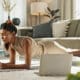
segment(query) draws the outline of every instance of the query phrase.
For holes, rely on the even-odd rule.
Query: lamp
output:
[[[46,14],[47,4],[48,3],[42,2],[32,2],[31,5],[31,15],[38,16],[39,16],[39,24],[40,22],[40,17],[41,15],[45,15]]]
[[[47,3],[50,3],[54,0],[42,0]]]

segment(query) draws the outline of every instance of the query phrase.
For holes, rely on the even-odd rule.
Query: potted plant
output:
[[[2,5],[4,10],[7,12],[8,16],[8,20],[10,20],[10,14],[13,9],[14,8],[16,4],[13,4],[13,6],[10,2],[10,0],[2,0]]]
[[[47,15],[44,15],[48,17],[53,21],[57,21],[55,20],[60,18],[60,16],[56,15],[59,11],[59,9],[51,10],[48,6],[47,9]]]

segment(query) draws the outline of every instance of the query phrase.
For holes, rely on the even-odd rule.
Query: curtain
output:
[[[59,3],[60,7],[61,17],[61,19],[72,19],[72,12],[73,8],[72,10],[73,6],[73,0],[61,0],[59,1],[60,5]]]
[[[12,11],[11,11],[10,15],[11,19],[16,18],[20,18],[21,21],[20,26],[26,26],[26,17],[27,19],[26,14],[27,14],[26,5],[26,3],[27,5],[26,0],[9,0],[11,1],[11,5],[14,5],[12,4],[16,3],[16,5]],[[7,16],[7,11],[6,13],[2,6],[2,1],[4,0],[0,0],[0,24],[6,20],[7,20],[8,14]]]

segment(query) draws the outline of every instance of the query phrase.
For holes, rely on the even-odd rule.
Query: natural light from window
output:
[[[80,0],[73,0],[73,18],[80,19]]]
[[[11,7],[15,2],[16,5],[13,9],[10,14],[11,19],[14,18],[20,18],[21,22],[20,26],[26,26],[26,16],[27,12],[26,5],[26,3],[27,5],[26,0],[9,0],[11,4]],[[5,10],[4,12],[4,7],[3,9],[2,4],[3,0],[0,0],[0,24],[7,19],[7,14]]]

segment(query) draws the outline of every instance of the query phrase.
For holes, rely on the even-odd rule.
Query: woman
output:
[[[37,44],[32,38],[28,37],[18,37],[16,36],[17,30],[17,29],[14,25],[14,24],[10,22],[6,22],[2,24],[1,23],[0,35],[1,33],[2,41],[3,39],[5,49],[9,52],[10,58],[10,62],[8,63],[0,63],[0,68],[5,69],[13,69],[11,68],[18,69],[30,69],[31,59],[32,56],[36,54],[33,54],[37,52],[36,51],[34,48],[36,48],[38,51],[39,54],[42,50],[41,51],[42,48],[38,46],[37,45]],[[18,51],[20,55],[24,55],[25,63],[26,64],[15,64],[15,59],[16,51]]]
[[[2,24],[1,23],[0,35],[1,33],[2,41],[3,39],[5,49],[9,52],[10,62],[8,63],[0,63],[0,68],[3,69],[30,69],[31,60],[32,56],[37,55],[41,55],[43,53],[52,53],[57,52],[58,53],[59,52],[60,54],[60,50],[62,52],[66,52],[65,51],[61,49],[57,46],[54,46],[53,40],[52,42],[50,41],[44,41],[44,39],[42,43],[41,41],[39,42],[34,42],[36,41],[29,37],[18,37],[16,36],[17,30],[17,29],[14,25],[14,24],[10,22],[6,22]],[[25,64],[15,64],[15,59],[16,51],[21,55],[23,55],[25,60]],[[77,53],[77,55],[78,56],[79,56],[77,52],[73,54],[76,55],[76,54]]]
[[[5,69],[13,69],[11,68],[18,69],[23,69],[21,68],[26,69],[30,69],[31,59],[33,56],[39,56],[44,53],[53,53],[54,49],[53,51],[53,47],[56,51],[56,47],[54,47],[54,45],[53,41],[43,41],[45,40],[41,41],[36,41],[31,38],[27,36],[26,37],[22,37],[16,36],[17,30],[17,29],[14,24],[9,21],[8,22],[2,23],[1,26],[0,33],[2,37],[2,41],[3,39],[5,49],[8,51],[10,56],[9,55],[10,59],[10,62],[8,63],[0,63],[0,68]],[[16,51],[21,55],[23,55],[25,60],[25,64],[15,64],[15,59]]]

